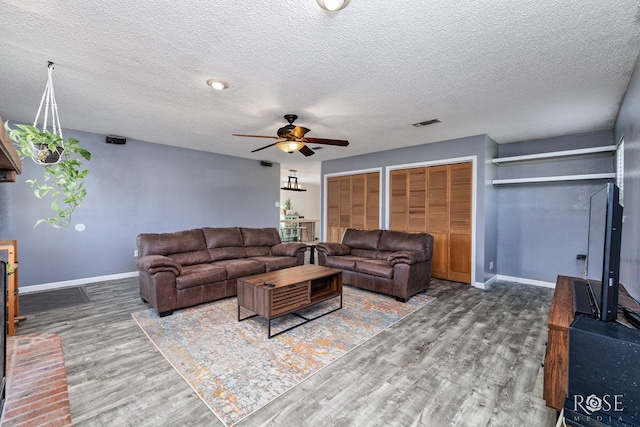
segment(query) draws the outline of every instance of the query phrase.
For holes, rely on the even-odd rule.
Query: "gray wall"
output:
[[[485,226],[477,230],[478,235],[477,238],[480,242],[484,241],[484,280],[478,279],[476,280],[486,282],[496,275],[498,268],[498,217],[499,213],[498,204],[498,188],[492,184],[492,180],[497,179],[498,175],[498,169],[492,161],[492,159],[498,156],[498,147],[497,143],[487,136],[485,146],[485,157],[484,166],[485,170],[484,193],[484,222]]]
[[[498,189],[498,274],[533,280],[555,283],[557,275],[583,276],[584,262],[575,258],[579,254],[586,254],[590,195],[605,184],[606,180],[502,185]],[[610,172],[614,172],[614,157],[610,154],[598,154],[500,165],[498,175],[500,179]],[[610,130],[538,140],[526,141],[499,145],[499,157],[504,157],[607,145],[613,145],[613,134]]]
[[[88,194],[83,205],[77,209],[72,225],[64,229],[54,229],[45,223],[33,228],[37,219],[51,215],[47,202],[36,199],[26,179],[41,177],[41,168],[26,158],[23,172],[14,183],[0,184],[0,239],[18,239],[20,286],[25,286],[131,272],[136,270],[134,254],[136,235],[143,232],[166,232],[205,226],[249,226],[256,227],[279,226],[279,210],[274,204],[280,200],[279,180],[280,176],[279,164],[270,168],[261,166],[257,161],[128,139],[126,145],[106,144],[104,135],[65,130],[65,137],[76,137],[94,156],[87,164],[90,171],[86,184]],[[73,228],[78,223],[86,224],[86,230],[80,233]]]
[[[615,128],[615,141],[619,142],[624,135],[625,152],[624,171],[624,218],[621,257],[622,261],[620,273],[620,280],[635,299],[640,300],[640,59],[638,59],[619,113]]]
[[[485,243],[493,244],[491,240],[484,239],[486,226],[485,194],[487,188],[486,182],[494,166],[487,163],[486,154],[495,151],[495,143],[483,135],[420,145],[364,155],[351,157],[328,161],[322,163],[321,173],[323,177],[327,174],[333,174],[382,167],[382,224],[386,224],[384,206],[386,206],[386,183],[385,168],[393,166],[472,156],[476,156],[476,220],[475,241],[476,263],[474,269],[476,283],[485,281],[485,266],[489,265],[490,259],[485,260],[486,256],[497,253],[495,247],[486,248]],[[488,219],[489,223],[495,225],[495,216]],[[321,214],[325,215],[324,199]],[[488,228],[495,227],[491,224]],[[322,183],[324,187],[324,178]]]

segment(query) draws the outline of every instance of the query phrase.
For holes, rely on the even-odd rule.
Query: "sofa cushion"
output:
[[[382,260],[368,259],[363,259],[361,260],[357,260],[355,264],[355,271],[358,272],[386,278],[391,279],[393,278],[393,267],[389,265],[387,261]]]
[[[383,230],[358,230],[349,228],[344,232],[342,243],[351,247],[353,252],[353,248],[367,249],[374,250],[378,249],[378,245],[382,231]]]
[[[245,247],[244,249],[246,254],[246,257],[253,257],[270,256],[271,254],[270,247],[268,246],[253,246],[249,247]]]
[[[202,230],[206,243],[207,248],[211,249],[215,248],[234,247],[240,247],[244,246],[243,243],[242,236],[238,227],[228,227],[222,228],[204,227]]]
[[[325,266],[327,267],[345,270],[355,270],[356,260],[362,260],[363,258],[350,255],[346,255],[342,256],[326,256]]]
[[[366,249],[354,248],[351,250],[351,254],[360,257],[372,259],[387,260],[389,256],[392,252],[386,251],[382,251],[372,250]]]
[[[429,234],[423,233],[407,233],[388,230],[383,231],[380,239],[379,248],[380,250],[393,251],[412,251],[421,252],[427,254],[427,259],[431,259],[430,246],[429,242],[432,238]]]
[[[245,248],[241,247],[222,247],[220,248],[209,249],[209,255],[212,261],[226,260],[233,259],[238,259],[245,258],[246,256]]]
[[[195,265],[184,267],[183,268],[180,275],[176,277],[176,289],[184,289],[222,281],[226,279],[226,272],[225,268],[211,265],[209,264],[201,264],[199,265]]]
[[[252,259],[230,259],[228,260],[223,260],[212,263],[213,265],[225,268],[227,273],[227,280],[237,279],[239,277],[243,277],[266,272],[265,271],[265,264],[260,261]]]
[[[297,266],[297,258],[289,256],[259,256],[250,258],[261,262],[265,264],[266,273],[268,272],[282,269]]]
[[[169,233],[142,233],[137,236],[137,241],[138,255],[140,258],[148,255],[159,255],[170,256],[182,265],[188,265],[211,261],[207,253],[205,253],[207,248],[203,233],[201,229],[193,229]],[[196,255],[188,256],[184,254],[189,253],[197,253]]]
[[[243,246],[248,247],[266,246],[270,247],[281,243],[280,235],[277,228],[273,227],[268,228],[239,228],[242,235],[243,242]]]
[[[192,265],[205,264],[210,262],[211,260],[209,253],[206,250],[196,251],[180,253],[166,255],[179,263],[183,266],[188,266]]]

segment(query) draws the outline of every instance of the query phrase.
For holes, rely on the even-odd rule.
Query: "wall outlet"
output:
[[[275,207],[279,208],[280,206],[280,202],[278,201],[275,202]]]
[[[138,249],[134,250],[134,257],[137,258],[138,256],[138,250],[136,250]]]
[[[492,261],[490,261],[489,266],[489,270],[492,271],[494,266],[494,262]]]

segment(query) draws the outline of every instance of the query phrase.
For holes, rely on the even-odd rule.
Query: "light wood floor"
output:
[[[282,396],[240,422],[238,426],[543,426],[554,426],[556,413],[545,406],[542,397],[542,366],[546,337],[546,324],[553,291],[545,288],[509,283],[495,283],[485,291],[456,283],[434,280],[428,292],[438,299],[375,337]],[[58,333],[62,338],[67,368],[72,417],[75,426],[223,426],[155,348],[131,318],[131,313],[148,307],[139,298],[136,278],[85,285],[92,302],[31,316],[17,328],[17,333],[46,332]]]

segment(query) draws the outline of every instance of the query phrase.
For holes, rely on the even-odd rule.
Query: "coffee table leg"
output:
[[[307,318],[296,313],[297,312],[288,313],[298,317],[304,320],[304,322],[295,325],[283,330],[279,331],[272,335],[271,334],[271,319],[268,319],[268,338],[270,339],[281,334],[289,331],[298,327],[306,324],[312,321],[337,311],[343,308],[343,294],[340,294],[340,305],[336,308],[324,313],[312,318]]]
[[[241,307],[242,306],[238,305],[238,320],[239,322],[242,321],[253,318],[258,316],[258,314],[254,314],[244,318],[241,318]]]

